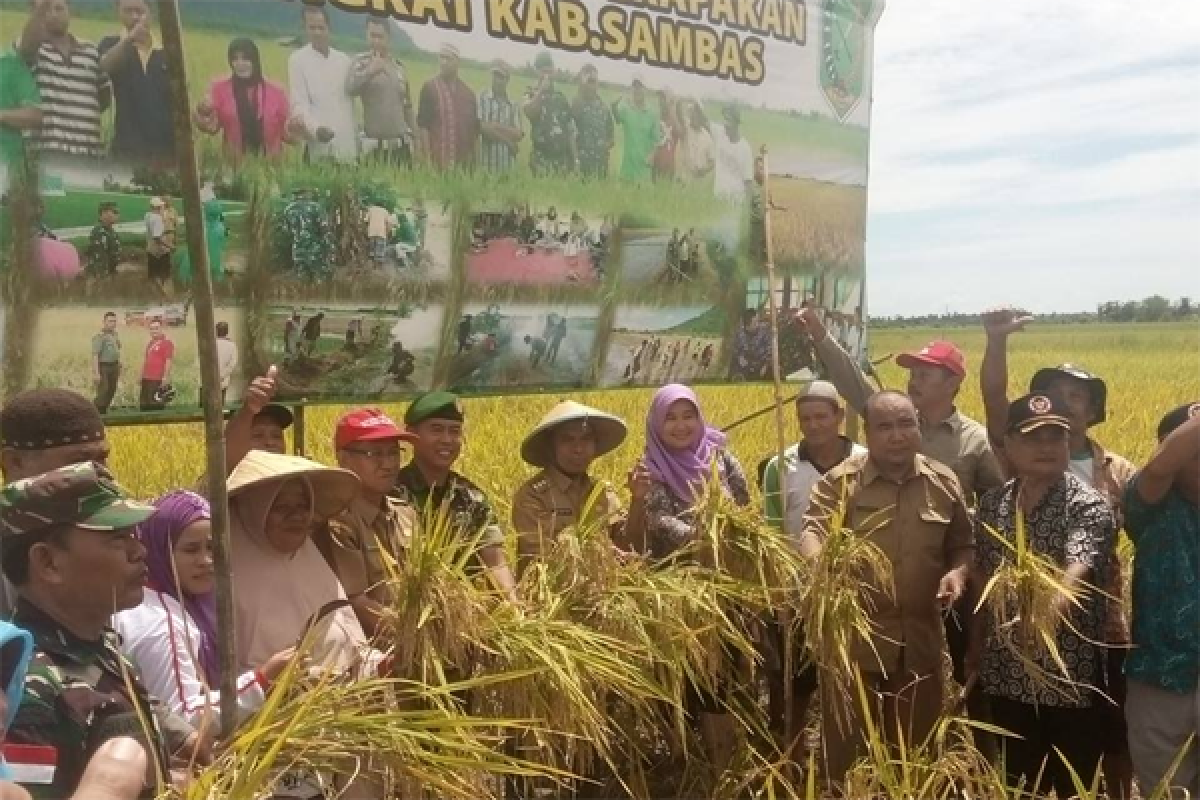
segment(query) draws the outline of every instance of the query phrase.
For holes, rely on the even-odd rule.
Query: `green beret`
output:
[[[115,483],[107,469],[94,463],[81,463],[11,483],[0,490],[0,538],[37,533],[51,528],[74,527],[96,531],[116,531],[133,527],[149,519],[157,511],[154,507],[137,502]]]
[[[432,391],[420,395],[414,399],[406,411],[404,418],[405,425],[410,428],[428,419],[434,418],[462,422],[464,418],[463,406],[460,398],[451,392],[443,391]]]

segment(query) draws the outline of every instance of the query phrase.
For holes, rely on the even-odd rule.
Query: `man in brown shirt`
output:
[[[398,561],[409,544],[417,522],[417,512],[409,505],[388,495],[395,483],[400,467],[401,442],[412,442],[415,438],[378,409],[365,408],[348,412],[339,420],[335,435],[335,446],[339,466],[356,474],[360,480],[360,493],[346,510],[331,519],[314,539],[337,576],[368,637],[378,634],[382,611],[392,600],[386,582],[389,572],[384,559]]]
[[[618,542],[625,535],[626,517],[615,491],[606,483],[596,481],[587,472],[595,459],[614,450],[625,438],[626,426],[619,418],[572,401],[564,401],[553,407],[522,443],[521,453],[524,461],[542,470],[518,489],[513,499],[512,522],[518,536],[518,567],[521,571],[540,556],[566,528],[582,524],[597,523],[605,526]],[[637,513],[632,516],[639,519],[644,515]]]
[[[853,645],[851,656],[869,691],[882,694],[883,703],[871,709],[880,730],[892,740],[902,729],[907,745],[921,745],[934,727],[943,707],[942,667],[943,627],[940,615],[963,595],[974,550],[973,527],[958,480],[949,468],[918,452],[921,440],[918,413],[911,399],[899,392],[883,391],[870,396],[863,407],[868,453],[850,456],[816,484],[799,545],[806,557],[817,557],[843,502],[843,524],[877,544],[892,564],[895,600],[878,591],[869,592],[876,635]],[[863,747],[863,723],[856,699],[847,704],[845,698],[823,690],[822,713],[827,779],[840,782]]]

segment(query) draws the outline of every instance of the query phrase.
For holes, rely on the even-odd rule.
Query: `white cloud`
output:
[[[1200,4],[1189,0],[1157,0],[1147,3],[1088,0],[1013,0],[1004,4],[981,0],[891,0],[877,30],[868,250],[873,314],[919,313],[948,308],[969,310],[1008,301],[1037,310],[1090,308],[1104,300],[1161,294],[1195,294],[1200,256],[1200,114]]]

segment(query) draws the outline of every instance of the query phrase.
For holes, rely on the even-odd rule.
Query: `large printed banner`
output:
[[[246,377],[277,364],[284,399],[300,402],[387,400],[437,386],[478,393],[769,380],[769,296],[785,311],[781,340],[784,371],[807,377],[812,355],[787,314],[809,300],[823,307],[835,336],[861,357],[864,349],[864,240],[873,29],[884,0],[181,0],[192,122],[204,185],[204,219],[184,220],[175,159],[169,75],[152,2],[132,0],[2,0],[0,27],[15,43],[2,60],[0,143],[5,162],[5,269],[26,269],[33,290],[18,294],[7,280],[0,314],[20,309],[23,323],[2,326],[30,358],[28,385],[65,386],[90,394],[108,414],[185,411],[198,407],[199,374],[185,227],[203,224],[215,282],[222,381],[232,405]],[[764,217],[769,211],[777,284],[766,280]],[[28,169],[37,171],[28,196],[15,190]]]

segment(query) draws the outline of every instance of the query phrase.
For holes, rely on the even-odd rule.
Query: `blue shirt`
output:
[[[1136,490],[1139,475],[1130,483],[1125,496],[1125,529],[1136,549],[1133,565],[1133,616],[1132,639],[1134,647],[1125,661],[1125,672],[1130,678],[1171,691],[1189,693],[1195,691],[1200,680],[1200,508],[1187,501],[1174,486],[1156,506],[1145,503]]]

